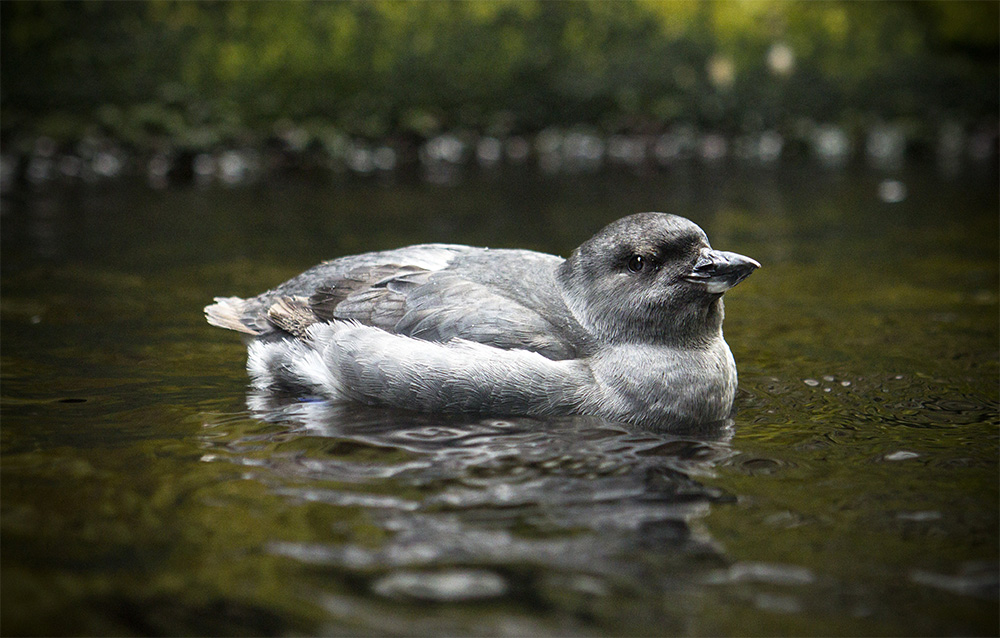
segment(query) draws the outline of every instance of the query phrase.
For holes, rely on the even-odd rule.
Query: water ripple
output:
[[[452,602],[487,599],[503,596],[508,588],[505,580],[496,573],[483,570],[449,570],[437,572],[398,571],[377,580],[371,588],[375,593],[388,598],[438,602]]]
[[[667,434],[640,432],[596,418],[528,419],[476,419],[436,416],[317,402],[287,401],[252,395],[247,400],[258,425],[220,427],[205,442],[217,459],[244,465],[251,460],[258,463],[256,479],[290,504],[307,503],[361,509],[364,525],[378,529],[342,533],[328,543],[274,537],[266,544],[269,552],[307,564],[374,575],[370,588],[381,596],[408,600],[455,601],[460,583],[473,599],[501,596],[508,588],[502,568],[527,564],[547,565],[560,573],[585,573],[613,580],[637,581],[650,564],[635,555],[719,554],[715,543],[695,521],[707,515],[712,505],[734,502],[732,495],[704,483],[716,465],[731,458],[732,422],[722,423],[697,433]]]

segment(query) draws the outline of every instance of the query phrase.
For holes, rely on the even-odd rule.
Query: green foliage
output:
[[[588,124],[608,131],[656,129],[679,119],[728,130],[786,125],[797,117],[838,121],[857,116],[968,119],[997,117],[998,4],[989,2],[707,1],[566,2],[520,1],[232,2],[45,2],[13,0],[1,3],[3,129],[72,137],[96,125],[141,147],[168,141],[198,146],[269,134],[277,121],[318,122],[348,134],[375,137],[404,134],[425,136],[446,128],[468,128],[496,134],[536,130],[554,124]]]

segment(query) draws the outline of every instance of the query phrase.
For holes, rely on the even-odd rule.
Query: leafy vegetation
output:
[[[537,131],[552,125],[586,125],[606,133],[655,131],[678,121],[732,133],[794,126],[799,119],[846,124],[875,120],[995,122],[998,110],[998,5],[994,2],[707,1],[557,2],[509,0],[483,1],[267,2],[43,2],[14,0],[0,3],[2,38],[2,129],[4,142],[41,134],[61,140],[102,133],[143,149],[165,143],[192,148],[261,141],[291,123],[320,138],[336,134],[364,137],[411,136],[420,140],[444,130],[463,129],[494,135]]]

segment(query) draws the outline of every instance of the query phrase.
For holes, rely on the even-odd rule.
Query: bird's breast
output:
[[[705,347],[692,348],[640,345],[613,346],[600,351],[591,358],[590,365],[600,391],[599,399],[608,418],[630,421],[655,422],[690,421],[705,422],[721,420],[729,416],[735,396],[737,379],[735,362],[727,344],[721,338]]]

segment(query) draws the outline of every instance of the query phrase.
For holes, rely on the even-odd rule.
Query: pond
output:
[[[417,179],[284,177],[236,188],[186,186],[159,190],[133,181],[24,189],[6,194],[2,211],[2,511],[2,633],[19,634],[285,635],[995,635],[998,625],[998,207],[996,166],[972,168],[957,176],[914,167],[894,173],[797,167],[762,169],[689,166],[662,172],[542,176],[512,169],[432,183]],[[732,422],[701,431],[654,434],[591,418],[554,419],[445,417],[319,402],[277,401],[248,392],[244,347],[236,336],[205,324],[201,308],[216,295],[255,295],[325,258],[428,241],[537,249],[564,255],[610,220],[646,209],[680,213],[703,226],[715,247],[752,256],[764,266],[727,296],[726,334],[739,367],[740,387]]]

